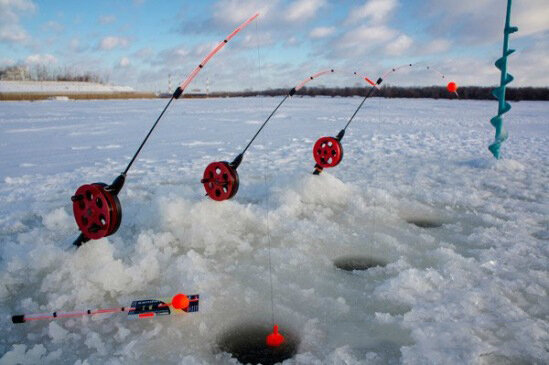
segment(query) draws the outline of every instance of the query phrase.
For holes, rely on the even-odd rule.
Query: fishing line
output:
[[[267,162],[264,166],[264,184],[266,191],[266,224],[268,247],[268,262],[269,276],[270,288],[271,310],[271,324],[275,329],[274,298],[274,293],[272,269],[272,257],[271,253],[272,245],[272,240],[270,228],[269,215],[270,210],[269,191],[269,187],[267,181],[268,166],[272,163],[269,161],[269,157],[267,157]],[[261,130],[286,99],[288,97],[285,97],[267,119],[243,151],[242,154],[246,151],[257,136]],[[259,41],[257,46],[258,64],[259,79],[262,80],[260,51]],[[259,21],[256,24],[256,32],[259,25]],[[261,104],[263,104],[263,98],[261,98]]]

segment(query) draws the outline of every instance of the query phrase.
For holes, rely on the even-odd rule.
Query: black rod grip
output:
[[[177,99],[182,95],[183,91],[184,90],[180,87],[179,87],[174,91],[173,96],[173,98]]]
[[[79,247],[83,244],[91,240],[82,233],[80,233],[80,234],[73,243],[74,246]]]
[[[25,323],[25,320],[24,315],[13,315],[12,318],[12,323],[17,324],[21,323]]]

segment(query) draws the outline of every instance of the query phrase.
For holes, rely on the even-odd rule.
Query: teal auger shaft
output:
[[[508,133],[503,126],[503,114],[507,113],[511,108],[511,105],[505,100],[506,94],[506,86],[514,79],[512,75],[507,73],[507,57],[516,51],[509,48],[509,35],[518,31],[518,27],[514,27],[510,26],[512,0],[508,0],[503,42],[503,55],[495,62],[495,66],[501,71],[500,86],[492,91],[492,93],[498,101],[498,114],[490,120],[492,126],[496,129],[494,141],[488,148],[497,160],[500,156],[500,149],[501,145],[508,137]]]

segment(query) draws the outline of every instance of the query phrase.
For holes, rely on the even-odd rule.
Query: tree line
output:
[[[37,64],[30,66],[10,66],[0,69],[0,80],[13,81],[74,81],[85,82],[108,83],[108,76],[103,76],[90,72],[78,72],[66,67],[54,68],[41,64]]]
[[[434,86],[424,87],[407,87],[383,86],[372,95],[374,96],[388,98],[423,98],[446,99],[456,99],[456,95],[447,91],[445,87]],[[338,96],[344,97],[357,96],[363,96],[368,92],[368,88],[360,87],[345,87],[341,88],[335,87],[310,87],[299,90],[295,95],[320,96],[329,96],[333,97]],[[506,91],[506,98],[511,101],[530,100],[549,100],[549,87],[508,87]],[[458,88],[459,99],[494,100],[492,93],[494,87],[467,86]],[[236,92],[215,92],[208,95],[214,97],[229,97],[272,96],[287,95],[289,90],[281,88],[258,91],[253,91],[249,90]]]

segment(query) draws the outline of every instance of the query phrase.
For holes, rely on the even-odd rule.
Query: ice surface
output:
[[[0,364],[27,363],[107,364],[160,363],[210,364],[231,362],[229,354],[220,351],[217,340],[229,329],[242,324],[271,326],[271,305],[268,263],[269,237],[273,267],[274,316],[283,334],[285,328],[300,337],[298,353],[290,363],[379,364],[463,364],[548,363],[549,334],[549,199],[549,102],[519,102],[505,118],[511,137],[503,147],[503,161],[494,161],[486,147],[493,137],[489,120],[497,106],[493,101],[370,99],[354,121],[343,141],[345,156],[341,165],[313,178],[312,146],[317,137],[336,134],[360,102],[359,98],[293,98],[288,100],[248,152],[239,170],[241,186],[235,200],[219,203],[206,199],[200,180],[204,168],[212,161],[233,159],[280,98],[188,99],[175,101],[137,161],[120,196],[124,211],[122,226],[114,236],[87,243],[76,251],[69,245],[77,235],[70,198],[79,185],[100,181],[110,183],[126,165],[166,100],[2,102],[0,108],[0,308],[4,318],[0,323]],[[201,294],[201,313],[130,322],[123,314],[12,326],[11,314],[126,306],[134,299],[170,296],[180,291]],[[333,266],[336,257],[371,257],[388,264],[363,271],[346,272]],[[441,227],[423,228],[406,221],[440,221]]]

